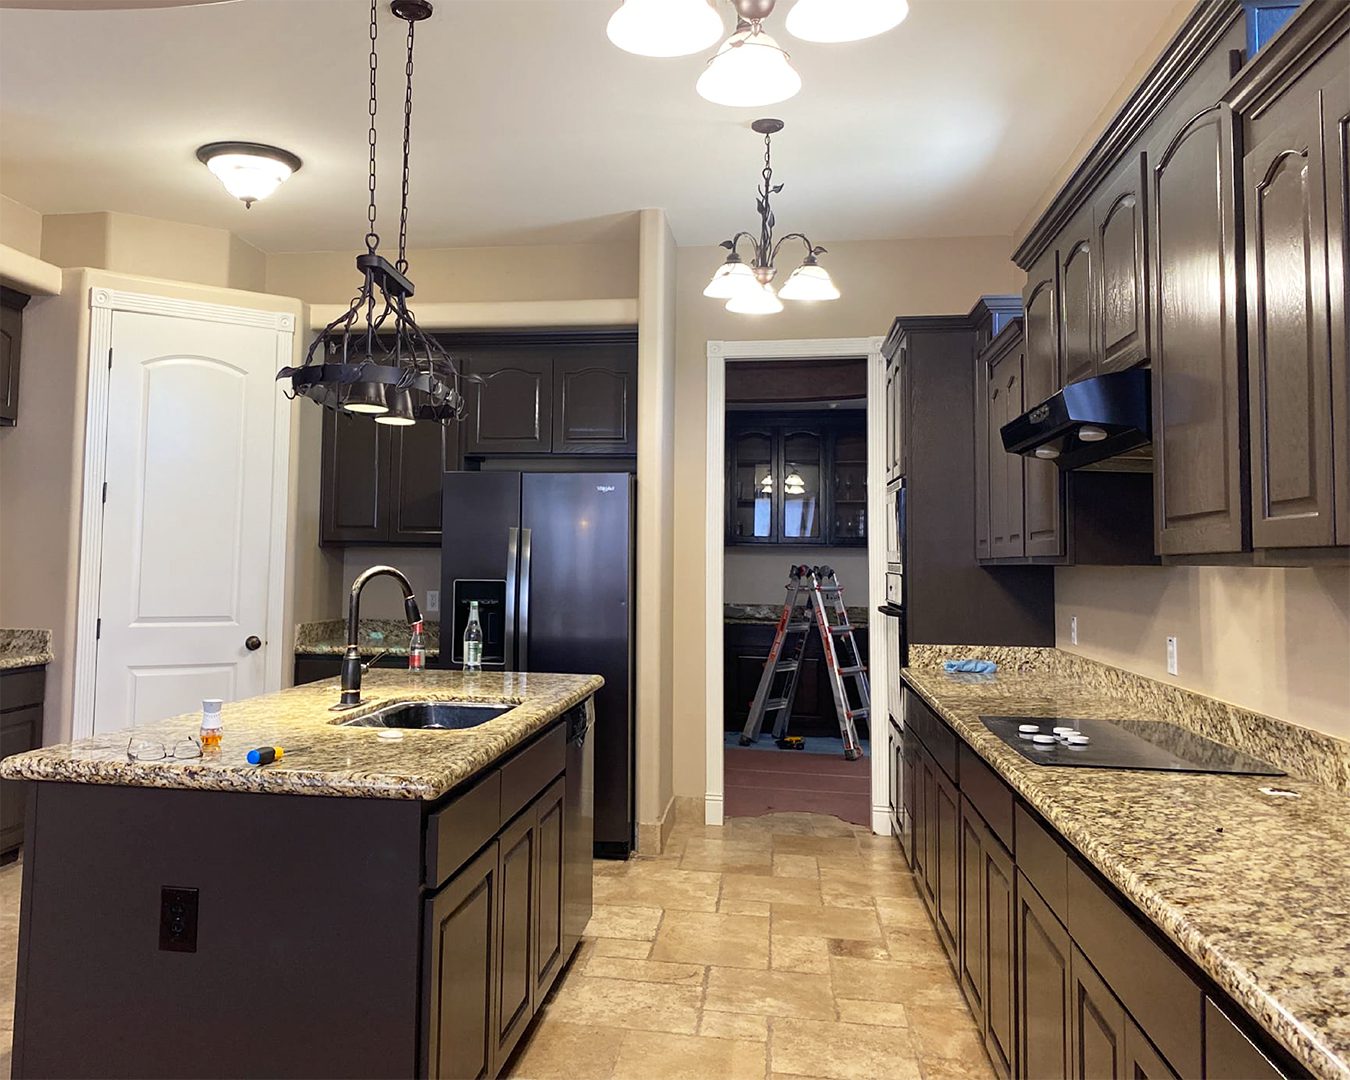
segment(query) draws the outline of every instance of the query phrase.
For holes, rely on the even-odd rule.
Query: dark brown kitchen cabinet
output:
[[[1095,237],[1090,205],[1085,207],[1075,217],[1062,235],[1058,250],[1059,266],[1058,332],[1062,354],[1062,381],[1066,384],[1096,375],[1098,362],[1097,319],[1099,305],[1100,259]],[[1030,398],[1028,404],[1036,404],[1050,395]]]
[[[960,857],[961,826],[960,797],[956,785],[939,766],[932,771],[930,805],[933,815],[931,829],[936,880],[934,884],[934,915],[940,939],[954,966],[959,963],[961,874]]]
[[[1007,340],[996,340],[993,354],[988,358],[986,392],[989,512],[989,552],[991,559],[1018,557],[1025,555],[1024,522],[1024,458],[1005,451],[1000,428],[1020,415],[1023,409],[1022,375],[1024,360],[1023,342],[1020,335],[1010,334]]]
[[[41,666],[0,671],[0,758],[34,749],[42,745],[46,667]],[[27,804],[26,791],[28,785],[20,781],[0,780],[0,862],[8,861],[23,844]]]
[[[0,286],[0,426],[13,426],[17,423],[21,351],[23,310],[30,298],[27,294]]]
[[[1323,101],[1323,82],[1345,84],[1350,51],[1350,44],[1324,60],[1250,123],[1251,145],[1243,160],[1248,330],[1248,379],[1250,395],[1252,542],[1254,548],[1317,547],[1335,544],[1334,427],[1331,324],[1329,310],[1329,201],[1344,200],[1344,184],[1324,160],[1323,107],[1336,111],[1336,100]],[[1341,149],[1333,142],[1324,148],[1333,160]],[[1348,418],[1338,417],[1344,430]],[[1338,362],[1344,371],[1344,352]]]
[[[325,544],[439,544],[441,531],[441,472],[459,466],[459,425],[422,422],[407,427],[378,424],[370,417],[325,409],[321,469],[321,542]]]
[[[463,384],[467,403],[465,452],[472,455],[549,453],[552,449],[553,431],[553,356],[547,348],[534,346],[517,348],[501,347],[471,351],[462,359],[468,377]]]
[[[1155,511],[1159,553],[1165,556],[1239,552],[1247,539],[1247,479],[1243,417],[1246,401],[1246,381],[1239,331],[1238,170],[1233,113],[1226,104],[1217,104],[1161,127],[1146,150],[1150,174],[1148,196],[1151,219],[1152,380]]]
[[[1017,1076],[1047,1080],[1062,1080],[1070,1075],[1071,1043],[1071,1009],[1070,940],[1069,933],[1019,870],[1016,876],[1017,987]]]
[[[889,766],[888,789],[888,803],[893,833],[899,842],[903,836],[902,827],[903,808],[901,802],[902,779],[904,767],[904,749],[901,729],[893,717],[888,717],[888,762]]]
[[[985,1017],[984,1036],[986,1049],[996,1072],[1005,1079],[1012,1075],[1016,1057],[1016,923],[1017,919],[1014,860],[981,819],[983,829],[982,864],[980,873],[985,992]]]
[[[1331,328],[1330,351],[1332,360],[1334,505],[1336,525],[1335,540],[1338,545],[1350,545],[1350,304],[1346,301],[1350,293],[1350,74],[1343,65],[1340,72],[1327,83],[1323,93],[1322,115],[1323,123],[1324,167],[1327,180],[1327,235],[1329,318]],[[1343,43],[1339,52],[1344,55],[1345,47]]]
[[[499,923],[499,879],[498,844],[494,841],[427,904],[426,935],[428,963],[426,979],[428,1003],[427,1074],[434,1080],[477,1080],[495,1075],[494,1052],[497,1028],[494,976],[497,966]]]
[[[528,809],[502,832],[498,840],[499,862],[500,915],[497,960],[496,1020],[493,1051],[495,1062],[505,1061],[528,1025],[533,1013],[535,981],[537,972],[535,960],[535,931],[538,920],[539,882],[538,823],[536,814]]]
[[[1099,259],[1098,367],[1101,372],[1124,370],[1145,361],[1148,354],[1149,300],[1147,286],[1147,266],[1144,155],[1132,152],[1094,195],[1092,210],[1094,237]]]
[[[1130,1080],[1179,1080],[1178,1076],[1131,1018],[1125,1017],[1124,1062],[1124,1076]]]
[[[1205,1033],[1204,1074],[1207,1080],[1281,1080],[1289,1074],[1276,1065],[1212,999],[1207,997],[1204,1004],[1204,1029]]]
[[[580,454],[632,455],[637,451],[637,353],[632,347],[616,345],[555,352],[553,361],[552,453],[565,455]]]
[[[977,1025],[982,1029],[985,1023],[986,967],[984,923],[984,892],[981,882],[984,861],[985,831],[982,820],[966,798],[962,797],[960,811],[960,926],[957,970],[960,984]]]
[[[535,846],[536,860],[535,875],[538,891],[536,906],[537,912],[533,930],[535,975],[534,998],[536,1003],[542,1002],[556,979],[566,958],[564,946],[564,819],[565,781],[560,777],[539,800],[535,809],[537,836]]]
[[[1070,1076],[1075,1080],[1125,1080],[1126,1013],[1119,1001],[1077,947],[1071,947],[1070,972],[1071,986],[1070,1029],[1071,1061]]]
[[[885,376],[886,439],[885,460],[885,476],[888,483],[898,478],[900,474],[899,453],[899,412],[900,406],[899,391],[900,387],[899,368],[899,361],[898,357],[887,366]]]
[[[1059,339],[1060,317],[1058,308],[1059,288],[1057,277],[1057,251],[1050,247],[1029,271],[1024,294],[1025,379],[1027,400],[1034,403],[1043,401],[1059,390],[1063,383]]]

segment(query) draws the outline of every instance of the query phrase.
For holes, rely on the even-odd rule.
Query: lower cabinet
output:
[[[45,666],[7,670],[0,674],[0,758],[37,748],[42,744],[45,683]],[[8,859],[23,845],[28,785],[18,781],[0,781],[0,861]]]
[[[935,919],[942,942],[953,964],[957,964],[960,939],[960,798],[956,786],[940,768],[935,768],[934,806],[935,810],[934,830],[936,847]]]
[[[1016,980],[1018,989],[1016,1023],[1017,1063],[1016,1076],[1045,1080],[1060,1080],[1070,1075],[1071,943],[1067,930],[1019,870],[1016,876]]]
[[[1114,1080],[1125,1077],[1125,1009],[1076,946],[1071,948],[1070,970],[1071,990],[1070,1022],[1071,1076],[1076,1080]]]
[[[565,777],[560,777],[508,824],[490,844],[427,902],[426,948],[427,1012],[425,1057],[428,1077],[450,1080],[495,1077],[514,1051],[567,959],[563,946],[565,865],[563,857]]]
[[[1013,858],[981,820],[983,845],[980,875],[985,997],[984,1040],[991,1062],[999,1075],[1006,1078],[1012,1075],[1015,1061],[1016,1033],[1016,916],[1015,872]]]
[[[1125,1022],[1125,1042],[1124,1075],[1131,1080],[1179,1080],[1177,1075],[1153,1046],[1136,1023],[1126,1015]],[[1206,1072],[1207,1077],[1215,1077],[1214,1072]]]

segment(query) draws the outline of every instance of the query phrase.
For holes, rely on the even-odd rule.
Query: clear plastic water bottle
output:
[[[413,672],[424,672],[426,664],[426,651],[424,631],[424,623],[420,620],[413,625],[409,644],[408,663],[408,671]]]
[[[469,615],[463,639],[463,671],[468,672],[478,672],[482,670],[482,658],[483,634],[479,618],[479,601],[470,601]]]

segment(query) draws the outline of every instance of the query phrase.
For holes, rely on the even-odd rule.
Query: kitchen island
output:
[[[589,916],[593,790],[587,733],[597,675],[370,671],[360,707],[336,713],[337,681],[315,683],[224,706],[222,751],[204,757],[131,760],[162,745],[171,756],[198,727],[196,715],[10,757],[0,767],[5,779],[30,780],[14,1030],[14,1076],[493,1076],[502,1068],[569,957]],[[395,740],[373,715],[400,701],[501,705],[501,715],[461,730],[403,730]],[[289,752],[272,766],[248,765],[247,751],[272,744]]]

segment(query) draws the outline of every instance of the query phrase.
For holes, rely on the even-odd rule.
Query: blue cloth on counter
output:
[[[997,671],[997,663],[992,661],[972,659],[965,659],[961,660],[948,660],[943,662],[943,670],[948,673],[961,673],[990,674]]]

